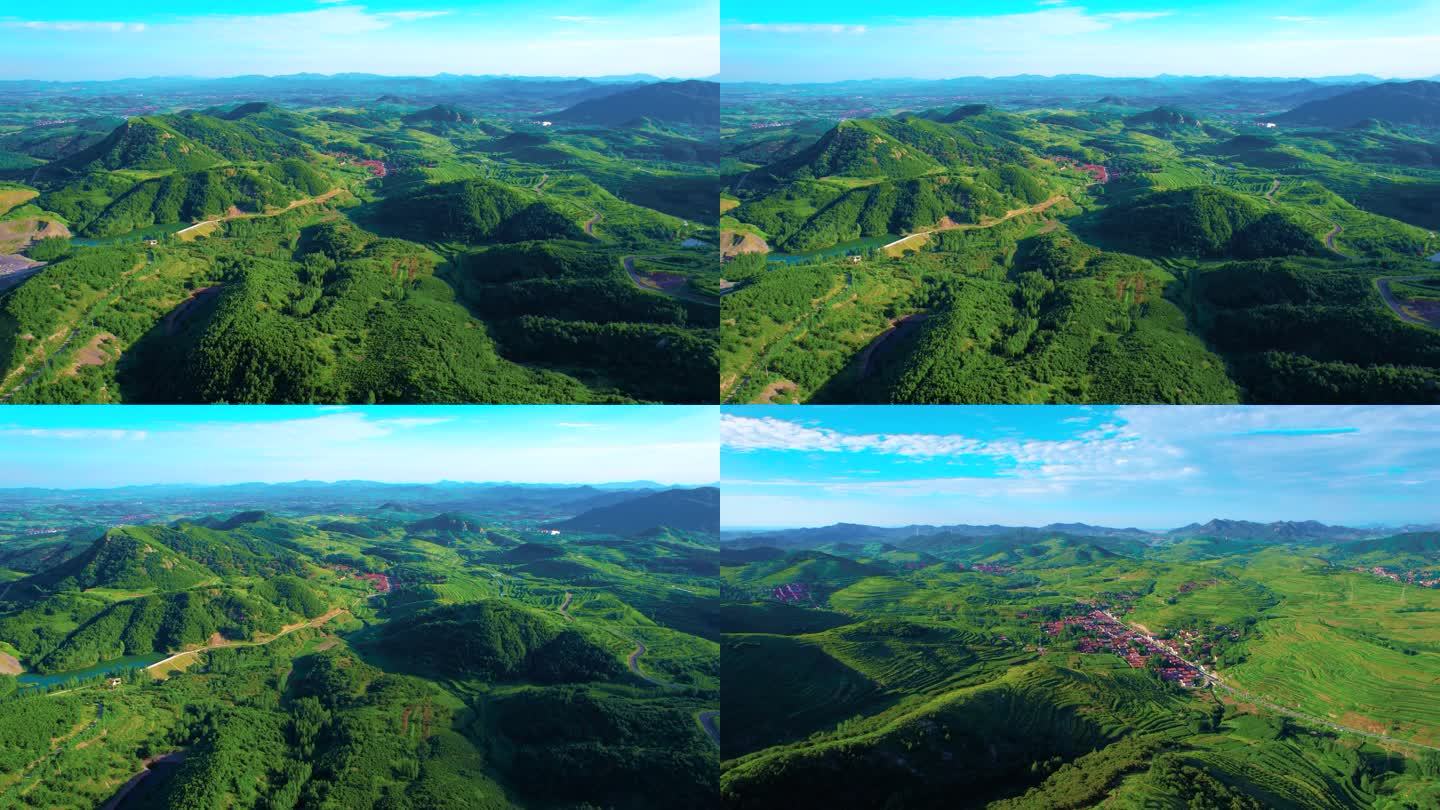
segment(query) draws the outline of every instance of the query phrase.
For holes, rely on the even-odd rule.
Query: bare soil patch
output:
[[[65,373],[71,377],[78,376],[80,369],[87,366],[102,366],[109,362],[111,358],[105,347],[105,343],[118,339],[112,333],[103,332],[93,337],[77,354],[75,361]]]
[[[751,404],[777,404],[776,400],[784,395],[793,394],[798,388],[798,384],[788,380],[781,379],[770,383],[756,398],[752,400]]]
[[[767,253],[771,250],[765,240],[755,234],[732,231],[722,231],[720,240],[722,258],[730,258],[747,253]]]

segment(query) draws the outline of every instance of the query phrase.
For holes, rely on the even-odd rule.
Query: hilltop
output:
[[[551,524],[551,528],[562,530],[621,535],[635,535],[650,529],[661,527],[682,531],[715,534],[719,532],[719,489],[713,486],[693,489],[673,489],[629,499],[619,503],[593,508],[565,521]]]

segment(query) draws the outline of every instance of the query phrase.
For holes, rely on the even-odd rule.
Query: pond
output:
[[[125,670],[146,667],[168,657],[163,653],[148,653],[111,659],[87,668],[57,673],[46,674],[27,672],[17,676],[17,682],[22,688],[35,686],[48,687],[63,684],[73,679],[86,679],[114,673],[117,674]]]

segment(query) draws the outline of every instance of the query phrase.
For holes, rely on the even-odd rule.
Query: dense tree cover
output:
[[[22,361],[36,339],[54,334],[66,315],[114,289],[121,281],[124,274],[136,266],[140,255],[130,249],[83,251],[71,258],[47,267],[38,274],[0,298],[0,370],[9,371]]]
[[[498,702],[498,729],[517,747],[508,774],[525,793],[547,801],[584,802],[593,805],[649,807],[675,806],[704,807],[716,805],[717,784],[713,746],[704,739],[689,710],[673,705],[571,687],[527,691]]]
[[[1202,324],[1209,343],[1228,357],[1249,399],[1261,402],[1434,402],[1440,399],[1440,337],[1430,330],[1401,322],[1385,308],[1374,285],[1374,278],[1408,271],[1406,263],[1337,264],[1293,259],[1231,264],[1197,275],[1196,293],[1202,303]]]
[[[1097,255],[1062,236],[1043,237],[1028,258],[1030,269],[1004,281],[975,277],[948,278],[933,287],[924,306],[935,314],[887,357],[893,357],[866,386],[877,396],[893,402],[1019,402],[1032,401],[1185,402],[1226,402],[1237,397],[1221,363],[1186,331],[1184,315],[1162,295],[1166,280],[1147,262],[1116,254]]]
[[[174,551],[157,538],[157,530],[151,527],[121,527],[108,531],[84,553],[25,581],[27,585],[48,590],[83,590],[100,587],[134,590],[178,590],[212,579],[215,573],[195,561]]]
[[[118,197],[84,225],[82,231],[85,235],[101,237],[113,236],[159,224],[197,221],[218,216],[233,208],[253,213],[280,206],[325,189],[331,182],[301,161],[287,161],[281,164],[273,164],[262,170],[242,169],[219,169],[188,173],[176,173],[138,183]]]
[[[459,605],[432,608],[387,624],[384,629],[384,644],[389,652],[451,676],[471,675],[494,680],[528,679],[543,682],[568,682],[610,679],[624,671],[615,657],[574,630],[560,630],[550,618],[496,599]]]
[[[69,237],[48,237],[35,241],[26,251],[26,255],[35,261],[51,263],[67,257],[71,252],[71,245]]]
[[[1238,193],[1211,185],[1170,191],[1154,192],[1127,203],[1106,208],[1102,222],[1109,233],[1138,245],[1148,251],[1169,256],[1254,258],[1294,255],[1319,255],[1324,247],[1305,230],[1282,214]]]
[[[15,698],[0,695],[0,726],[6,730],[0,737],[0,773],[15,773],[30,765],[51,749],[52,740],[66,736],[88,716],[94,717],[94,704],[77,697],[39,695]]]
[[[386,222],[424,239],[460,241],[475,244],[494,242],[514,242],[539,239],[583,239],[587,238],[570,213],[559,209],[535,193],[490,180],[473,179],[426,186],[410,194],[388,197],[381,207]]]

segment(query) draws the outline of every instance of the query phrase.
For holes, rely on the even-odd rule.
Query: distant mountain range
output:
[[[567,520],[551,524],[547,528],[565,531],[577,531],[630,536],[661,527],[684,531],[690,531],[714,534],[719,532],[720,506],[720,490],[713,486],[693,489],[674,489],[627,499],[611,504],[595,507]]]
[[[1117,528],[1078,523],[1054,523],[1039,527],[988,525],[914,525],[899,527],[884,527],[842,523],[822,527],[759,531],[725,530],[721,543],[738,548],[773,547],[787,549],[807,549],[837,543],[883,542],[903,547],[931,545],[939,537],[965,538],[1066,536],[1116,539],[1161,544],[1195,538],[1285,543],[1294,542],[1346,543],[1392,535],[1400,531],[1411,532],[1434,530],[1434,525],[1415,525],[1393,528],[1359,528],[1327,525],[1316,521],[1280,521],[1269,523],[1221,519],[1213,519],[1205,523],[1194,523],[1174,529],[1150,531],[1131,527]]]
[[[639,124],[647,120],[701,126],[718,126],[720,119],[719,85],[713,82],[692,80],[680,82],[665,82],[645,85],[602,97],[581,102],[549,117],[558,121],[616,126]]]
[[[1273,118],[1276,123],[1320,125],[1337,128],[1350,126],[1372,120],[1395,124],[1440,127],[1440,82],[1418,80],[1405,83],[1385,83],[1364,87],[1327,98],[1308,102],[1288,112]]]

